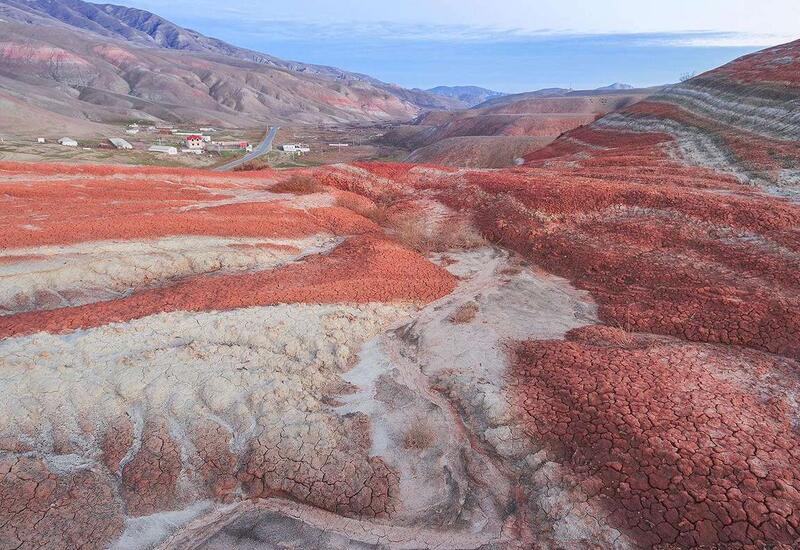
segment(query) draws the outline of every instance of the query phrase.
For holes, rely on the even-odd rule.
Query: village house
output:
[[[149,147],[148,151],[154,153],[161,153],[169,155],[177,155],[178,153],[177,148],[173,146],[155,145]]]
[[[310,152],[310,148],[308,145],[297,143],[293,144],[286,144],[282,145],[281,149],[285,152],[291,152],[306,153]]]
[[[184,144],[187,149],[192,150],[202,150],[205,145],[204,140],[202,135],[193,134],[185,137]]]
[[[118,149],[124,149],[129,150],[134,148],[130,143],[125,140],[121,138],[109,138],[109,140],[114,147]]]

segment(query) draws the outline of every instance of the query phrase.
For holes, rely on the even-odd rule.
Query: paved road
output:
[[[270,127],[261,143],[243,157],[239,159],[230,162],[213,170],[217,171],[229,171],[266,153],[272,149],[272,144],[280,127],[274,126],[276,127]]]

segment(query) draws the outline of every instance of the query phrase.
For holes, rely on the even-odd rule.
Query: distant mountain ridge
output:
[[[366,75],[344,71],[336,68],[283,60],[270,55],[235,46],[223,41],[180,26],[153,13],[141,9],[109,4],[96,4],[79,0],[0,0],[0,14],[14,21],[44,25],[55,25],[59,23],[110,38],[120,39],[139,46],[217,54],[291,70],[339,78],[357,79],[375,83],[379,81]]]
[[[647,90],[610,90],[605,92],[594,90],[579,92],[562,89],[547,89],[495,98],[473,108],[456,111],[432,111],[422,114],[410,125],[399,126],[388,131],[381,138],[382,143],[411,151],[405,161],[469,167],[499,168],[512,165],[516,159],[542,147],[565,132],[594,121],[605,114],[622,109],[645,98],[651,93]]]
[[[258,125],[268,121],[330,122],[367,120],[410,119],[426,109],[452,109],[466,106],[460,101],[416,89],[410,90],[364,75],[330,67],[283,60],[273,56],[238,47],[175,24],[149,11],[108,4],[94,4],[80,0],[0,0],[0,102],[28,109],[40,109],[97,123],[134,118],[151,118],[178,121],[204,121],[237,126]]]
[[[629,90],[636,89],[635,86],[630,85],[624,83],[616,82],[607,86],[596,88],[597,91],[604,91],[625,90]]]
[[[599,88],[588,90],[576,90],[568,88],[547,88],[533,91],[514,94],[508,94],[501,96],[488,99],[485,101],[472,107],[472,109],[482,109],[492,107],[498,107],[515,103],[521,100],[530,99],[546,98],[569,97],[582,97],[615,94],[628,94],[629,92],[651,94],[663,88],[659,86],[648,88],[636,88],[626,84],[616,83],[611,85]]]
[[[462,102],[468,107],[472,107],[492,98],[504,96],[508,94],[476,86],[438,86],[425,91],[441,96],[456,99]]]

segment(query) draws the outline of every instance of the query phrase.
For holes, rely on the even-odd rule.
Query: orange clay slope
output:
[[[421,303],[433,300],[453,289],[454,278],[409,249],[385,238],[376,223],[336,204],[334,197],[323,192],[296,198],[290,194],[274,194],[268,188],[277,181],[265,173],[225,175],[194,171],[122,168],[118,171],[98,166],[99,176],[92,167],[0,163],[0,174],[10,175],[0,186],[6,199],[0,206],[0,214],[6,223],[0,243],[5,249],[39,250],[49,245],[64,246],[85,243],[154,240],[182,236],[212,236],[233,239],[259,238],[291,240],[325,233],[343,241],[329,253],[310,256],[308,260],[274,270],[234,274],[212,273],[180,281],[175,280],[113,300],[101,300],[81,306],[0,316],[0,331],[5,337],[43,330],[54,332],[92,327],[115,321],[125,321],[160,312],[214,310],[292,302],[321,303],[387,301],[402,300]],[[285,244],[239,244],[235,242],[226,246],[246,251],[248,247],[295,248]],[[42,258],[42,254],[4,257],[5,263]]]
[[[405,301],[417,303],[430,302],[450,292],[454,286],[454,278],[416,253],[396,243],[374,236],[350,237],[328,255],[315,257],[277,270],[242,274],[198,277],[176,284],[143,291],[120,299],[46,311],[38,311],[0,317],[0,338],[40,331],[57,332],[93,327],[112,322],[123,322],[163,312],[223,310],[283,303],[357,303]]]

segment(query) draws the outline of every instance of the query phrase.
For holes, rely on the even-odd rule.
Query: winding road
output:
[[[272,144],[280,127],[274,126],[270,127],[263,140],[253,150],[242,157],[214,169],[216,171],[229,171],[245,163],[255,159],[268,152],[272,149]]]

